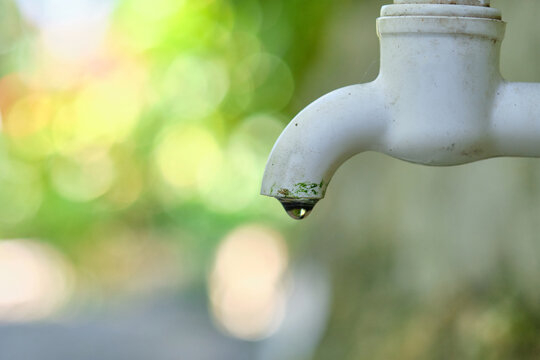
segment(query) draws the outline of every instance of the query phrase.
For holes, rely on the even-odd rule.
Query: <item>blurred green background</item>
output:
[[[201,322],[212,326],[188,335],[200,344],[187,355],[163,345],[182,341],[182,335],[166,337],[163,344],[147,343],[155,359],[206,358],[196,352],[228,346],[234,355],[206,356],[226,359],[539,359],[540,353],[540,161],[533,159],[497,159],[451,168],[431,168],[408,164],[374,153],[358,155],[339,169],[324,199],[307,220],[298,223],[288,218],[277,201],[257,195],[264,166],[272,145],[288,121],[309,102],[336,88],[374,79],[378,71],[378,44],[374,22],[384,1],[366,0],[16,0],[0,0],[0,204],[0,345],[0,359],[35,359],[29,354],[22,358],[13,336],[24,344],[29,333],[39,337],[48,332],[48,324],[60,324],[82,340],[70,344],[60,332],[58,346],[73,347],[71,355],[59,355],[52,339],[48,347],[35,343],[36,359],[86,359],[87,344],[103,349],[100,359],[146,358],[140,353],[125,355],[137,336],[149,339],[165,331],[158,321],[156,333],[143,333],[149,317],[133,321],[106,339],[120,350],[108,352],[105,341],[91,339],[116,323],[103,320],[136,302],[150,302],[163,297],[172,299],[166,310],[198,313],[189,321],[172,321],[172,328],[190,328]],[[540,4],[533,0],[492,0],[508,23],[502,54],[502,74],[512,81],[540,81],[540,26],[537,20]],[[130,328],[142,329],[139,335],[131,337]],[[132,315],[147,309],[134,306]],[[84,325],[102,322],[95,330]]]

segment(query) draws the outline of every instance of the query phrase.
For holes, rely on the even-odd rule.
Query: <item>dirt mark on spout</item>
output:
[[[476,157],[481,156],[484,152],[484,150],[480,148],[475,148],[477,147],[467,150],[463,150],[461,153],[461,155],[469,157]]]

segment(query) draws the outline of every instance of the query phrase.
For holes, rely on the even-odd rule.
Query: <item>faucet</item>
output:
[[[490,0],[395,0],[394,4],[383,6],[377,22],[377,34],[380,40],[380,73],[373,82],[344,87],[321,97],[302,110],[288,125],[275,143],[268,160],[262,182],[261,194],[277,198],[290,216],[296,219],[304,219],[324,196],[333,174],[342,163],[354,155],[366,151],[377,151],[408,162],[433,166],[449,166],[463,164],[489,158],[505,156],[540,157],[540,84],[505,82],[499,71],[500,46],[506,29],[499,10],[490,7]]]

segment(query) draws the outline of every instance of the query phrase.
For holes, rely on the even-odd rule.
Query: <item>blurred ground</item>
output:
[[[46,360],[71,359],[85,360],[87,359],[120,360],[154,359],[158,360],[183,359],[254,359],[255,345],[226,337],[215,329],[203,304],[196,304],[193,300],[172,296],[166,297],[162,295],[138,304],[127,303],[98,313],[79,315],[74,318],[50,322],[5,326],[0,326],[0,359]]]

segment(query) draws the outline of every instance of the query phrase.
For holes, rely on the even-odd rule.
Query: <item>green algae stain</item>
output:
[[[296,194],[316,195],[317,194],[320,187],[319,184],[315,183],[307,183],[301,182],[294,185],[295,189]]]
[[[324,198],[325,188],[323,191],[324,181],[319,182],[321,183],[305,182],[300,182],[295,184],[292,188],[293,189],[281,188],[275,192],[280,196],[293,199],[299,199],[311,197],[319,197],[322,195]],[[274,186],[272,186],[271,193],[274,193]]]

